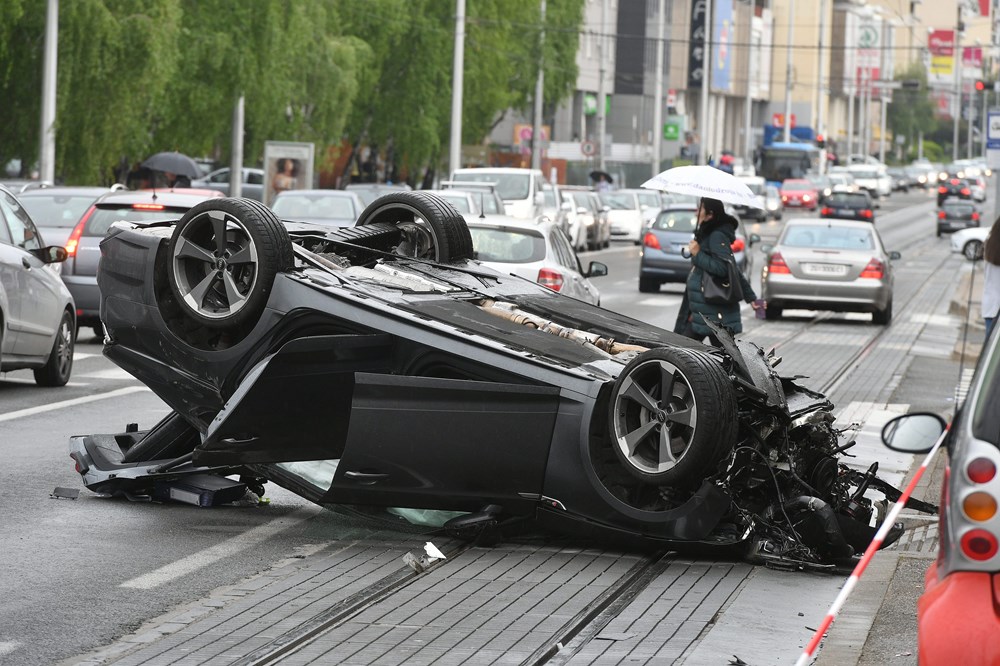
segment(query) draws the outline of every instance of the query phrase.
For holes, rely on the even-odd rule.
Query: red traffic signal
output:
[[[975,83],[975,89],[977,92],[981,92],[985,90],[986,86],[985,82],[982,80],[976,80]]]

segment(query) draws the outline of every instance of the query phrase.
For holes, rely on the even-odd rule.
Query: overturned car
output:
[[[382,196],[365,210],[353,228],[323,228],[283,223],[260,203],[244,199],[219,199],[197,205],[176,222],[115,224],[103,241],[100,277],[106,356],[152,389],[174,411],[147,431],[131,423],[122,433],[73,436],[69,450],[87,489],[111,495],[153,494],[155,488],[193,475],[238,476],[258,495],[269,480],[317,503],[461,510],[444,528],[471,537],[526,521],[580,536],[676,546],[684,544],[736,547],[751,560],[820,568],[843,562],[864,549],[898,491],[877,477],[877,465],[862,473],[838,462],[850,444],[835,427],[827,398],[775,373],[776,360],[751,343],[717,332],[725,347],[714,348],[480,266],[464,218],[447,202],[417,191]]]

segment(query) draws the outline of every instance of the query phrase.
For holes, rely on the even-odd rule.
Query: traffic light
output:
[[[825,138],[823,135],[817,135],[816,138],[816,144],[817,148],[823,149],[826,145]]]
[[[984,81],[982,80],[976,80],[975,83],[975,89],[977,92],[981,92],[985,90],[986,89],[986,85]]]

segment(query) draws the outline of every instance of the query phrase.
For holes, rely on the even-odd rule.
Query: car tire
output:
[[[891,324],[893,313],[893,303],[891,297],[885,309],[876,311],[872,314],[872,320],[875,325],[887,326]]]
[[[679,348],[661,347],[644,352],[628,363],[614,383],[609,404],[609,435],[614,452],[629,474],[643,483],[687,488],[696,486],[730,454],[736,440],[737,404],[731,381],[720,364],[712,357],[696,351]]]
[[[962,247],[962,254],[970,261],[975,261],[983,258],[983,242],[979,240],[970,240]]]
[[[938,237],[939,239],[942,235],[942,231],[939,227],[936,232],[937,239]]]
[[[225,329],[241,326],[258,318],[268,299],[276,274],[292,267],[294,261],[291,242],[284,226],[270,210],[252,199],[211,199],[198,204],[182,216],[175,227],[168,246],[167,274],[171,292],[184,313],[199,324],[211,329]],[[224,242],[216,240],[220,223],[226,235]]]
[[[657,279],[640,277],[639,280],[639,291],[643,293],[655,293],[659,291],[660,287],[660,283]]]
[[[404,191],[387,194],[374,201],[360,215],[355,226],[363,226],[381,223],[390,223],[403,230],[403,239],[395,249],[396,254],[445,264],[473,258],[473,245],[471,235],[462,214],[451,204],[437,197],[421,192]]]
[[[72,369],[75,337],[75,327],[72,314],[68,310],[63,312],[48,359],[44,366],[33,371],[35,381],[39,386],[50,387],[62,387],[69,381]]]
[[[783,307],[775,305],[767,304],[765,311],[765,320],[778,320],[782,318],[783,312]]]

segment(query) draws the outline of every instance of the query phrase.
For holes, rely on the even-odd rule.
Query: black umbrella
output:
[[[614,183],[612,175],[604,171],[598,170],[592,170],[589,175],[590,179],[597,181],[605,180],[609,183]]]
[[[202,175],[197,163],[189,156],[176,152],[162,152],[153,155],[142,162],[142,166],[152,170],[172,173],[179,176],[186,176],[192,179],[200,177]]]

